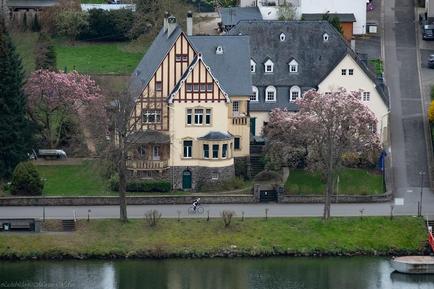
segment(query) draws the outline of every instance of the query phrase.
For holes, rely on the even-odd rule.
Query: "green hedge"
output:
[[[38,172],[35,167],[31,162],[20,162],[16,167],[13,173],[10,189],[12,195],[31,196],[35,196],[42,195],[42,190],[44,185],[40,177]]]
[[[127,182],[127,186],[126,191],[129,192],[170,192],[171,190],[171,183],[166,181],[139,180],[132,180]],[[112,178],[110,181],[110,186],[113,191],[118,191],[119,189],[119,180],[116,178]]]

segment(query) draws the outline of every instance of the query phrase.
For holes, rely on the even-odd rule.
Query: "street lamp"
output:
[[[418,216],[422,216],[422,208],[423,192],[423,180],[425,173],[424,171],[420,171],[419,174],[421,176],[420,191],[420,199],[418,203]]]

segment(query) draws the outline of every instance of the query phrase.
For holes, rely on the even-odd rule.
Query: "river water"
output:
[[[401,274],[393,271],[387,258],[373,257],[319,258],[277,257],[273,258],[253,259],[248,258],[234,259],[221,259],[183,260],[179,259],[163,260],[89,261],[40,261],[0,262],[0,288],[13,288],[32,289],[36,288],[77,289],[134,289],[138,288],[161,289],[286,289],[372,289],[377,288],[434,289],[434,276],[413,276]]]

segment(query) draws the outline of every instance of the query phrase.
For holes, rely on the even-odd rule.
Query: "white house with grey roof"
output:
[[[267,123],[270,111],[275,108],[285,108],[293,112],[298,109],[294,102],[298,98],[306,91],[313,89],[326,93],[342,87],[350,91],[361,91],[361,99],[375,115],[378,121],[377,130],[382,140],[386,140],[388,121],[388,97],[384,91],[384,87],[348,45],[339,32],[327,21],[242,21],[227,34],[242,36],[249,36],[250,44],[250,71],[252,79],[252,94],[249,105],[251,121],[251,133],[255,136],[261,136],[263,126]]]
[[[250,57],[249,37],[233,35],[223,36],[191,36],[192,27],[187,27],[188,33],[184,33],[174,17],[166,15],[163,27],[133,73],[129,85],[129,91],[136,105],[131,114],[128,138],[133,148],[129,153],[130,159],[126,166],[133,176],[140,178],[164,179],[170,181],[175,189],[199,189],[204,185],[212,185],[234,177],[234,163],[238,160],[249,156],[249,118],[248,103],[251,93],[251,77],[249,69]],[[187,26],[192,25],[192,16],[189,12]]]

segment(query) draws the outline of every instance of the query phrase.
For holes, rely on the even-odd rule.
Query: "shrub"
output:
[[[20,162],[16,167],[13,173],[11,187],[11,194],[15,195],[34,196],[42,194],[43,184],[38,172],[35,167],[31,162]]]
[[[429,119],[430,123],[433,123],[434,121],[434,100],[433,100],[430,105],[429,107],[428,114]]]
[[[116,10],[109,11],[100,9],[93,9],[88,12],[89,13],[88,18],[89,24],[87,28],[81,32],[80,37],[81,39],[94,40],[108,40],[113,41],[124,40],[128,39],[128,36],[133,24],[133,14],[131,10],[124,9]]]
[[[228,227],[231,223],[232,217],[235,216],[235,212],[233,211],[228,210],[224,210],[221,212],[221,216],[224,223],[225,227]]]
[[[162,214],[158,211],[154,209],[152,210],[150,210],[145,213],[145,219],[149,226],[153,227],[156,226],[161,217]]]
[[[234,163],[235,175],[235,176],[243,178],[244,180],[248,180],[249,179],[248,168],[248,160],[245,158],[241,158],[243,159],[235,159]]]
[[[86,13],[81,11],[75,11],[65,10],[67,11],[62,11],[57,15],[56,20],[56,26],[57,34],[63,36],[67,36],[72,40],[76,40],[81,33],[86,30],[89,24],[88,21],[88,17]]]
[[[127,182],[126,191],[129,192],[170,192],[171,190],[171,183],[166,181],[141,180],[132,180]],[[119,180],[117,176],[113,176],[109,181],[110,188],[114,191],[118,191],[119,189]]]

